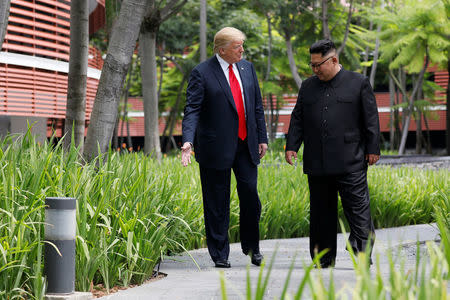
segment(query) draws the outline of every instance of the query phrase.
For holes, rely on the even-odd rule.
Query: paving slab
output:
[[[188,254],[167,258],[161,263],[160,271],[167,274],[166,278],[155,281],[99,298],[105,300],[146,299],[199,300],[222,299],[220,283],[220,272],[222,271],[226,281],[228,299],[244,299],[246,292],[246,284],[247,270],[249,270],[253,290],[256,286],[260,269],[250,264],[250,259],[242,254],[239,243],[231,244],[229,259],[232,267],[228,269],[216,269],[210,258],[207,249],[192,250]],[[293,297],[304,275],[306,266],[311,263],[308,238],[297,238],[293,239],[264,240],[260,242],[260,248],[267,261],[275,254],[275,259],[264,299],[279,299],[290,267],[294,260],[294,267],[287,292]],[[376,239],[373,255],[374,263],[377,259],[380,266],[381,274],[387,277],[389,273],[389,258],[387,253],[391,253],[397,267],[402,260],[406,270],[413,269],[415,265],[417,242],[435,241],[439,239],[439,231],[434,223],[376,230]],[[321,273],[326,287],[332,270],[336,291],[341,290],[350,290],[356,282],[356,276],[349,253],[345,249],[345,238],[344,234],[339,234],[336,264],[334,269],[314,269],[313,273]],[[372,273],[376,273],[376,266],[371,266]],[[195,259],[196,265],[190,257],[191,256]]]
[[[73,292],[75,293],[67,294],[46,294],[44,298],[46,300],[88,300],[93,298],[92,293],[88,292]]]

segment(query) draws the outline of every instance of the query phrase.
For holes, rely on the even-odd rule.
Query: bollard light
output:
[[[45,240],[46,240],[44,252],[44,270],[47,280],[47,293],[52,294],[72,294],[75,290],[75,250],[76,220],[76,199],[64,197],[47,197],[45,202],[46,206],[45,217]]]

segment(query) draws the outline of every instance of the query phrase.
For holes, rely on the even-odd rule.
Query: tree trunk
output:
[[[120,13],[114,25],[111,36],[98,87],[87,135],[84,152],[84,156],[89,160],[93,159],[98,153],[98,149],[102,152],[106,152],[111,139],[118,111],[118,104],[126,75],[129,66],[139,33],[140,27],[146,12],[148,1],[136,0],[124,0],[122,3]]]
[[[322,24],[323,38],[326,39],[330,39],[331,37],[328,21],[328,0],[322,0]]]
[[[152,154],[152,156],[159,160],[161,159],[161,152],[159,130],[159,114],[158,109],[157,86],[156,48],[156,31],[146,31],[140,33],[140,40],[139,51],[141,59],[141,69],[142,87],[144,107],[144,125],[145,129],[144,146],[144,154]]]
[[[390,136],[389,140],[390,144],[390,150],[392,151],[394,150],[395,138],[395,129],[394,124],[395,112],[393,108],[393,107],[395,103],[395,87],[394,82],[391,76],[389,76],[389,84],[390,104],[390,119],[389,123],[390,129]]]
[[[268,81],[270,79],[271,65],[271,57],[272,39],[271,20],[270,14],[268,12],[266,15],[266,19],[268,27],[268,52],[267,69],[265,79],[265,81]]]
[[[86,86],[87,82],[88,57],[89,43],[89,31],[88,0],[71,0],[70,19],[70,52],[68,81],[66,111],[66,116],[64,128],[65,134],[64,145],[66,149],[69,149],[72,142],[72,130],[74,146],[80,147],[80,153],[83,153],[83,148],[85,129]]]
[[[157,85],[156,50],[156,35],[161,24],[170,17],[181,10],[187,0],[175,0],[167,1],[164,7],[160,7],[161,2],[156,4],[154,0],[148,0],[149,4],[149,8],[146,14],[145,21],[142,25],[140,37],[140,45],[139,49],[141,60],[141,68],[142,86],[144,106],[144,124],[145,128],[144,147],[144,153],[151,154],[159,161],[161,160],[161,151],[159,129],[158,96]]]
[[[207,57],[207,6],[207,0],[200,0],[200,62],[206,61]]]
[[[377,31],[377,35],[374,52],[373,62],[370,74],[370,76],[369,80],[371,85],[374,90],[375,87],[375,78],[377,66],[379,51],[380,42],[379,35],[381,28],[380,24],[379,26],[378,24]]]
[[[10,1],[12,0],[2,0],[0,6],[0,50],[1,50],[4,39],[7,29],[8,22],[10,9]]]
[[[278,127],[279,111],[278,98],[275,98],[275,102],[273,99],[273,95],[271,94],[269,94],[269,96],[271,100],[271,105],[270,109],[271,121],[272,122],[271,127],[271,139],[273,142],[276,138],[276,135]]]
[[[422,122],[422,116],[423,114],[420,108],[417,108],[416,125],[416,154],[422,154],[423,139],[424,139],[423,135]],[[417,99],[421,99],[423,98],[422,93],[422,89],[420,86],[418,94],[417,95]]]
[[[448,84],[447,82],[446,101],[446,139],[447,155],[450,155],[450,60],[449,58],[447,66],[447,70],[449,75]]]
[[[426,127],[427,138],[425,143],[426,145],[426,150],[427,154],[432,154],[432,150],[431,141],[429,125],[427,119],[426,115],[424,114],[423,116],[425,125]]]
[[[340,46],[337,50],[337,55],[339,56],[344,49],[348,38],[349,30],[353,8],[353,0],[350,0],[349,10],[348,15],[347,21],[345,29],[344,38],[341,45]]]
[[[289,35],[285,36],[286,48],[288,58],[289,62],[289,66],[294,80],[296,84],[298,89],[300,89],[302,83],[302,79],[300,77],[298,73],[298,70],[295,61],[292,48],[291,39]]]
[[[401,131],[400,122],[400,116],[399,109],[395,109],[394,114],[394,124],[395,128],[394,139],[394,145],[395,149],[398,149],[400,142]],[[398,88],[396,86],[395,90],[396,102],[393,104],[399,104],[401,100],[400,99],[400,93]]]
[[[114,128],[112,140],[112,149],[116,150],[121,151],[121,145],[119,145],[119,140],[118,135],[119,127],[118,129],[120,118],[120,114],[117,114],[117,115]]]
[[[405,146],[408,133],[409,129],[410,121],[414,106],[414,102],[417,96],[417,94],[422,85],[424,75],[429,62],[429,58],[427,53],[425,60],[425,64],[418,77],[415,87],[414,87],[409,100],[409,105],[407,113],[407,116],[405,120],[405,124],[402,131],[402,135],[400,144],[399,149],[399,154],[402,155],[404,154]]]
[[[169,138],[168,133],[173,118],[176,118],[177,114],[177,111],[178,107],[185,81],[187,76],[183,69],[176,60],[172,57],[166,57],[167,59],[171,61],[180,72],[183,75],[182,82],[179,87],[177,93],[177,99],[175,104],[172,108],[163,131],[162,136],[165,137],[164,150],[165,152],[167,149],[167,143]]]
[[[129,149],[134,149],[133,143],[130,131],[130,125],[128,120],[126,123],[127,139],[127,144]],[[127,95],[126,102],[124,103],[128,104],[128,97]]]
[[[160,62],[159,66],[160,68],[159,85],[158,87],[157,98],[160,99],[161,91],[162,91],[162,87],[164,72],[164,65],[165,47],[165,43],[164,39],[161,43],[159,54],[160,58]]]
[[[126,134],[127,140],[127,148],[133,147],[131,142],[131,138],[129,135],[129,130],[128,109],[128,103],[129,91],[131,84],[132,73],[134,68],[135,62],[135,61],[132,57],[132,61],[129,68],[128,73],[128,79],[126,85],[126,86],[123,91],[123,105],[121,121],[122,120],[120,131],[121,140],[121,144],[123,143],[125,134],[124,133],[124,127],[126,123],[127,132]]]
[[[364,58],[364,62],[366,63],[368,62],[369,54],[369,46],[366,46],[365,51]],[[373,20],[371,19],[369,23],[369,31],[372,31],[373,27]],[[366,76],[367,76],[367,71],[368,67],[366,66],[364,66],[363,69],[363,75]],[[377,1],[378,0],[373,0],[372,3],[371,7],[372,9],[374,8]]]
[[[276,135],[278,127],[279,121],[279,113],[280,109],[279,100],[280,99],[276,98],[276,102],[273,114],[272,119],[274,123],[274,139],[276,139]]]
[[[172,146],[175,148],[173,135],[174,129],[176,122],[178,113],[179,105],[181,101],[183,88],[187,79],[186,75],[183,75],[183,77],[178,91],[177,98],[176,102],[172,110],[172,116],[170,120],[169,127],[168,140],[165,146],[167,151],[167,148],[168,142],[169,140],[172,142]]]
[[[422,126],[421,122],[422,118],[422,114],[420,110],[418,110],[416,115],[417,115],[415,119],[416,123],[416,154],[421,154],[422,152],[422,141],[423,137],[422,130]]]
[[[363,62],[366,63],[368,62],[369,55],[368,51],[369,53],[369,48],[370,47],[366,46],[364,55]],[[368,69],[367,65],[364,65],[363,70],[362,72],[363,76],[367,76],[367,69]]]
[[[400,85],[398,88],[400,90],[401,98],[401,100],[399,97],[399,101],[398,104],[405,102],[409,101],[408,100],[406,92],[406,73],[404,69],[400,67],[399,71]],[[399,127],[401,122],[401,127],[399,128],[404,128],[405,126],[406,119],[405,114],[406,109],[403,109],[400,119],[400,112],[399,115]],[[403,134],[401,133],[399,137],[398,146],[400,146],[400,141]]]
[[[274,110],[273,108],[274,106],[272,93],[269,93],[267,96],[268,109],[269,113],[269,140],[272,141],[274,140],[274,117],[274,113],[273,115]]]

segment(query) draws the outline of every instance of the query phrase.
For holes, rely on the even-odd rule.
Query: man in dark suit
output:
[[[190,162],[192,146],[195,150],[195,158],[199,164],[202,189],[206,236],[209,253],[216,267],[229,268],[229,241],[228,237],[230,202],[230,181],[232,168],[236,179],[240,208],[240,234],[242,250],[245,255],[250,255],[252,264],[260,265],[263,259],[259,247],[259,222],[261,211],[261,205],[257,190],[257,166],[267,150],[267,136],[263,109],[259,85],[253,65],[242,58],[245,35],[236,28],[226,27],[216,33],[214,40],[214,56],[195,67],[191,73],[186,93],[187,99],[182,126],[183,139],[182,154],[182,165],[187,166]]]
[[[321,258],[320,263],[322,267],[334,266],[336,256],[338,192],[341,197],[342,206],[350,228],[349,243],[355,252],[363,252],[368,248],[370,256],[375,238],[373,222],[371,218],[369,194],[367,182],[367,167],[376,163],[379,158],[379,122],[376,101],[368,79],[360,74],[344,70],[339,63],[335,45],[331,40],[322,40],[313,44],[310,48],[311,67],[315,75],[304,81],[300,89],[296,105],[292,113],[287,139],[285,157],[287,162],[292,165],[302,142],[304,143],[303,162],[303,172],[307,174],[310,193],[310,253],[312,258],[320,251],[328,249],[327,253]]]

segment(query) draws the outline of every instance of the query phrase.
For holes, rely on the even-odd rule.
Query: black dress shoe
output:
[[[231,266],[229,261],[227,260],[219,260],[215,262],[215,267],[218,268],[230,268]]]
[[[321,262],[320,267],[324,269],[326,268],[330,268],[334,267],[334,265],[330,263],[322,263]]]
[[[334,263],[333,262],[329,262],[327,261],[325,262],[320,262],[320,267],[320,268],[324,269],[327,268],[332,268],[334,267]],[[315,268],[319,268],[319,266],[316,264]]]
[[[251,263],[257,266],[260,266],[262,262],[264,257],[263,256],[262,254],[258,252],[259,253],[251,253]]]

